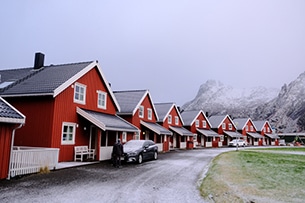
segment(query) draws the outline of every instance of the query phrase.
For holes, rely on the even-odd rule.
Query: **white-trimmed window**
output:
[[[134,137],[135,140],[139,140],[140,138],[140,132],[135,132]]]
[[[223,142],[224,140],[224,136],[222,135],[220,135],[220,141]]]
[[[152,120],[152,109],[150,108],[147,109],[148,115],[148,119],[151,120]]]
[[[232,124],[230,123],[228,124],[229,130],[232,130]]]
[[[196,142],[197,140],[197,134],[194,134],[193,137],[193,141]]]
[[[226,123],[222,123],[222,129],[226,129]]]
[[[249,127],[250,126],[246,125],[245,129],[248,133],[249,128]]]
[[[75,142],[75,134],[76,124],[74,123],[63,122],[62,127],[62,135],[61,144],[65,145],[74,144]]]
[[[171,124],[172,122],[172,116],[170,115],[168,115],[168,124]]]
[[[266,127],[267,132],[270,132],[270,128],[268,127]]]
[[[139,116],[140,118],[144,118],[144,106],[140,106],[139,109]]]
[[[198,127],[199,127],[199,122],[198,118],[195,122],[195,126]]]
[[[253,126],[250,126],[250,130],[251,132],[255,130],[254,129]]]
[[[179,125],[179,117],[177,116],[175,116],[175,125]]]
[[[106,109],[107,93],[102,91],[97,91],[98,95],[98,108],[105,109]]]
[[[206,128],[207,127],[206,123],[207,124],[205,120],[203,120],[202,123],[203,128]]]
[[[82,104],[85,104],[86,96],[86,85],[81,84],[79,83],[75,83],[74,88],[74,102]]]
[[[122,132],[122,142],[126,142],[127,140],[127,132]]]

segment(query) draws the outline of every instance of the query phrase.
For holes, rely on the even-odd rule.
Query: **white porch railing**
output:
[[[180,149],[186,149],[186,142],[181,142],[180,145]]]
[[[158,152],[162,152],[163,150],[163,143],[156,143],[156,144],[158,147]]]
[[[109,160],[111,159],[111,156],[113,147],[111,146],[107,146],[103,147],[100,147],[100,154],[99,158],[100,157],[99,159],[100,161]]]
[[[221,141],[219,142],[218,143],[218,147],[222,147],[223,145]]]
[[[206,142],[206,147],[212,147],[212,142]]]
[[[59,148],[53,148],[19,147],[14,147],[12,153],[11,161],[10,166],[10,176],[13,177],[19,175],[23,175],[32,173],[36,173],[45,168],[46,167],[48,167],[48,171],[56,168],[58,163],[59,152]]]

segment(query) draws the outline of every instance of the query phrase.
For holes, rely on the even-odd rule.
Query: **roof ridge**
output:
[[[122,90],[112,91],[115,93],[130,92],[136,92],[149,91],[146,89],[143,89],[139,90]]]
[[[50,67],[59,66],[72,65],[78,64],[91,63],[95,61],[93,60],[90,61],[78,62],[65,63],[59,64],[50,64],[46,66],[44,66],[41,68]]]
[[[9,89],[14,86],[20,83],[33,76],[40,72],[45,68],[43,66],[42,68],[31,71],[31,73],[22,78],[21,78],[18,80],[17,80],[11,84],[7,86],[0,90],[0,92],[4,92],[4,91]]]

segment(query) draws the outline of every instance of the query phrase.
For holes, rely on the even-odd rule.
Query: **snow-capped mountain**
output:
[[[298,78],[290,83],[289,85],[283,85],[279,94],[276,98],[264,105],[258,106],[253,116],[259,118],[264,118],[268,119],[272,126],[276,128],[278,132],[297,132],[305,130],[305,72],[300,74]]]
[[[210,115],[229,114],[236,118],[245,117],[249,117],[253,120],[267,119],[276,130],[276,132],[297,132],[305,130],[305,71],[295,80],[288,85],[284,84],[281,90],[277,89],[270,89],[263,87],[256,87],[248,89],[244,88],[239,89],[228,86],[214,80],[209,80],[200,86],[199,90],[196,96],[192,101],[188,102],[182,106],[181,110],[197,110],[201,109]]]
[[[200,86],[199,90],[196,96],[192,101],[188,102],[182,106],[182,110],[194,110],[201,109],[204,111],[209,113],[209,115],[224,114],[229,114],[235,117],[240,117],[252,115],[255,111],[256,107],[264,104],[270,101],[276,97],[279,93],[279,89],[268,89],[264,87],[256,87],[248,89],[244,88],[237,89],[230,86],[226,86],[218,81],[213,80],[209,80]]]

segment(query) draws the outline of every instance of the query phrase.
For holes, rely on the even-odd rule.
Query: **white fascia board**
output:
[[[80,115],[82,116],[95,125],[104,131],[106,130],[106,126],[101,122],[90,115],[81,109],[82,108],[77,107],[76,112]]]

